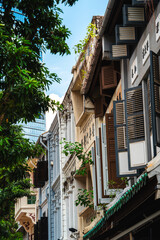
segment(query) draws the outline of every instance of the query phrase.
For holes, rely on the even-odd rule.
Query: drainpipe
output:
[[[50,164],[49,149],[50,140],[49,136],[50,138],[50,134],[48,131],[47,138],[47,146],[43,143],[42,138],[42,134],[40,137],[40,142],[44,148],[48,151],[48,186],[49,190],[48,203],[48,240],[51,240],[51,193],[50,195],[51,191],[51,173]]]
[[[60,185],[61,201],[61,235],[60,239],[63,239],[63,228],[62,230],[63,226],[63,216],[62,201],[63,203],[62,194],[63,194],[62,189],[62,169],[61,154],[61,149],[62,147],[59,143],[59,156],[60,160],[59,158],[60,162]],[[57,111],[57,116],[59,128],[59,140],[61,140],[61,125],[60,120],[59,111]]]

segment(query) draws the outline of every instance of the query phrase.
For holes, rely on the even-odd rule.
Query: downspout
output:
[[[48,151],[48,186],[49,190],[48,203],[48,240],[51,240],[51,193],[50,195],[51,191],[51,179],[50,164],[49,150],[49,146],[50,142],[49,143],[50,137],[49,139],[50,133],[48,133],[47,138],[47,146],[43,143],[42,138],[42,134],[40,137],[40,142],[44,148]]]
[[[59,148],[59,156],[60,160],[59,158],[60,162],[60,186],[61,200],[61,235],[60,239],[63,239],[63,235],[62,232],[63,232],[62,229],[63,225],[62,221],[63,223],[62,219],[63,221],[62,214],[63,214],[62,209],[62,170],[61,155],[61,149],[62,145],[58,144],[60,145]],[[60,132],[61,126],[59,114],[59,111],[57,111],[57,115],[59,130],[59,140],[61,140],[61,130]]]

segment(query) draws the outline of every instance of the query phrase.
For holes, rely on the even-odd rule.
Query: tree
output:
[[[42,150],[39,146],[36,146],[28,140],[24,138],[21,127],[16,125],[17,122],[24,121],[24,122],[33,121],[41,113],[47,111],[50,107],[54,110],[56,103],[49,98],[44,92],[50,85],[54,81],[61,81],[55,73],[50,73],[46,66],[41,62],[40,53],[50,48],[51,53],[69,54],[69,48],[65,41],[70,36],[70,32],[62,23],[60,16],[61,10],[58,6],[59,2],[72,6],[77,0],[12,0],[1,0],[0,11],[0,101],[0,239],[18,239],[14,222],[14,204],[17,198],[30,195],[30,183],[26,176],[26,172],[29,170],[27,164],[27,159],[33,156],[38,156]],[[17,19],[13,11],[14,8],[24,14],[23,20]]]

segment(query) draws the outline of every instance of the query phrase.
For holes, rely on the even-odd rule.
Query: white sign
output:
[[[149,33],[145,40],[143,44],[142,45],[142,61],[143,65],[144,65],[148,58],[150,54],[150,46]]]
[[[138,76],[138,67],[137,56],[133,62],[132,66],[131,67],[131,83],[133,84]]]

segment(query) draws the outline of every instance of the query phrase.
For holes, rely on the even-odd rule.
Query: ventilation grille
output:
[[[129,56],[128,55],[127,45],[112,45],[112,57],[115,58],[121,58]]]
[[[138,8],[134,7],[128,7],[128,21],[135,22],[143,22],[145,21],[144,8],[136,7]]]
[[[135,38],[135,28],[133,27],[119,27],[119,39],[122,40],[135,40],[136,36]]]

